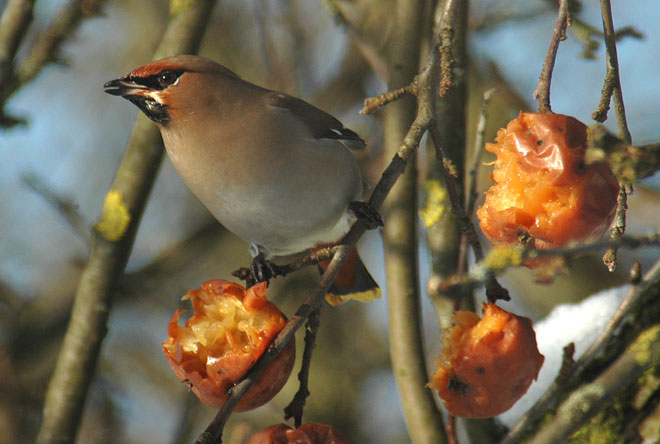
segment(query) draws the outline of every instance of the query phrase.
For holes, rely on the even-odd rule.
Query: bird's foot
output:
[[[251,278],[256,282],[266,282],[273,278],[283,275],[281,267],[267,260],[262,253],[260,253],[254,257],[252,262],[250,265]]]
[[[349,209],[365,226],[369,230],[385,226],[382,218],[378,211],[372,207],[369,203],[361,201],[354,201],[349,203]]]

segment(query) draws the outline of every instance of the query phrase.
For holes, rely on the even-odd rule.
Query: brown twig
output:
[[[592,114],[592,118],[599,122],[604,122],[607,118],[607,114],[609,109],[610,101],[614,101],[619,137],[629,144],[631,143],[631,136],[627,126],[627,122],[620,81],[617,49],[610,0],[601,0],[601,6],[606,54],[607,69],[603,88],[599,105],[596,111]]]
[[[456,417],[450,414],[448,417],[446,427],[447,440],[447,444],[459,444],[457,433],[456,421]]]
[[[378,96],[365,99],[363,108],[360,110],[360,114],[368,115],[374,112],[375,110],[399,99],[406,94],[416,95],[418,86],[416,77],[411,84],[405,86],[392,91],[386,92]]]
[[[568,380],[574,372],[575,368],[575,362],[574,358],[575,350],[575,343],[571,342],[563,348],[562,359],[561,365],[557,377],[557,383],[562,383]]]
[[[331,246],[317,249],[304,256],[284,265],[278,265],[272,264],[274,273],[274,277],[282,277],[306,267],[316,265],[321,262],[330,260],[338,250],[339,246]],[[252,286],[255,282],[250,268],[242,267],[231,272],[232,276],[242,280],[246,281],[246,286]]]
[[[59,215],[63,217],[68,224],[73,228],[75,234],[82,239],[88,247],[92,236],[91,235],[89,225],[82,215],[78,210],[77,205],[67,197],[60,195],[49,188],[40,177],[33,173],[27,173],[22,176],[23,182],[45,200],[49,204],[55,208]]]
[[[474,213],[477,199],[479,195],[477,191],[478,185],[478,172],[484,149],[484,143],[487,115],[487,108],[491,97],[494,93],[496,89],[488,89],[483,94],[482,98],[481,111],[479,117],[473,151],[471,167],[468,172],[468,189],[466,207],[466,215],[471,218]]]
[[[452,53],[454,45],[454,38],[456,30],[456,16],[458,4],[455,2],[447,2],[447,5],[440,29],[440,45],[438,49],[440,56],[440,82],[438,88],[438,96],[442,98],[446,97],[449,91],[456,86],[454,74],[454,69],[456,65],[456,61]]]
[[[592,114],[592,118],[597,121],[602,122],[606,120],[610,102],[614,102],[619,137],[629,146],[632,141],[628,127],[620,80],[617,50],[610,0],[601,0],[601,9],[606,50],[607,70],[604,84],[598,109]],[[624,234],[627,205],[627,192],[626,187],[622,185],[619,192],[617,212],[614,225],[611,227],[612,237],[615,238]],[[617,249],[610,249],[604,254],[603,261],[610,271],[615,271],[617,264]]]
[[[139,223],[164,152],[157,129],[144,115],[137,119],[123,158],[108,194],[114,196],[115,210],[128,217],[127,223],[119,228],[112,240],[97,230],[93,233],[89,257],[78,286],[69,324],[45,398],[42,422],[36,442],[40,444],[64,444],[73,442],[79,425],[85,400],[107,328],[107,321],[113,300],[114,290],[127,262]],[[157,58],[179,53],[194,53],[198,48],[214,2],[210,0],[200,0],[187,3],[173,14],[155,56]]]
[[[9,127],[23,122],[22,120],[5,114],[4,109],[4,103],[16,88],[17,81],[14,71],[14,59],[19,48],[33,19],[33,14],[34,0],[10,0],[6,5],[0,18],[0,126]]]
[[[568,4],[568,0],[560,0],[560,3],[556,22],[549,49],[547,53],[544,61],[537,88],[533,93],[533,97],[539,101],[539,112],[544,113],[552,112],[550,104],[550,90],[552,74],[560,41],[566,38],[566,29],[569,24]]]
[[[500,274],[512,267],[521,266],[525,260],[530,259],[553,257],[558,257],[569,260],[587,253],[591,253],[612,247],[632,249],[645,247],[660,246],[660,233],[651,235],[631,236],[624,236],[614,239],[608,239],[562,248],[539,250],[531,248],[517,248],[513,247],[509,249],[500,248],[490,252],[496,259],[487,256],[481,261],[476,264],[470,272],[466,274],[453,276],[443,281],[436,281],[433,286],[428,288],[430,292],[449,293],[456,291],[461,287],[474,288],[488,282],[489,276],[493,274]],[[505,254],[503,258],[501,254],[503,250]]]
[[[92,17],[98,14],[105,0],[71,0],[59,9],[50,26],[38,35],[28,53],[17,67],[15,72],[8,75],[8,80],[0,90],[0,109],[4,107],[5,101],[17,90],[34,79],[39,72],[48,64],[58,61],[58,51],[61,46],[75,31],[83,19]],[[21,122],[17,119],[0,114],[0,125],[8,126]]]
[[[617,208],[613,225],[610,227],[611,237],[612,239],[616,239],[624,235],[626,227],[626,213],[628,208],[627,201],[628,192],[624,184],[620,184],[620,188],[617,198]],[[603,257],[603,262],[611,273],[616,270],[618,262],[617,257],[618,247],[610,247],[605,253]]]
[[[9,85],[13,74],[13,62],[19,47],[33,18],[33,14],[34,0],[10,0],[6,5],[0,18],[0,87],[2,90],[1,97],[5,95],[4,89]]]
[[[302,425],[303,410],[307,398],[310,394],[308,387],[309,372],[311,364],[312,353],[315,346],[316,338],[320,324],[321,306],[318,306],[311,314],[307,322],[306,332],[304,340],[305,346],[303,354],[301,368],[298,377],[300,384],[299,388],[291,402],[284,410],[284,420],[294,418],[294,425],[296,429]]]

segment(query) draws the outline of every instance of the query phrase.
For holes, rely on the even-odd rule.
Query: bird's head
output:
[[[132,71],[125,76],[108,82],[104,84],[104,91],[109,94],[123,97],[132,102],[153,121],[160,125],[164,126],[172,119],[172,111],[180,108],[186,103],[202,101],[205,94],[204,82],[211,76],[222,76],[238,79],[238,76],[228,69],[211,60],[202,57],[187,55],[179,55],[158,60],[137,68]]]

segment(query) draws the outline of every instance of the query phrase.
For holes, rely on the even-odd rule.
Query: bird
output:
[[[363,200],[364,185],[354,151],[364,149],[365,141],[333,116],[298,98],[258,86],[242,79],[232,71],[210,59],[192,55],[176,55],[151,62],[103,85],[106,93],[128,99],[159,127],[167,154],[184,183],[222,225],[249,244],[249,250],[253,258],[250,268],[257,281],[268,280],[278,272],[271,259],[338,244],[357,219],[362,219],[369,229],[384,225],[380,215]],[[334,306],[351,299],[367,301],[381,296],[381,290],[362,262],[355,247],[325,297]]]

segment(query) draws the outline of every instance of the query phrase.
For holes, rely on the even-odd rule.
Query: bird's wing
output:
[[[314,138],[319,139],[332,139],[337,140],[351,150],[360,150],[365,148],[366,144],[364,140],[357,134],[353,131],[344,127],[342,123],[331,115],[302,100],[283,93],[275,92],[271,92],[267,98],[268,105],[289,112],[303,123],[307,127]]]

